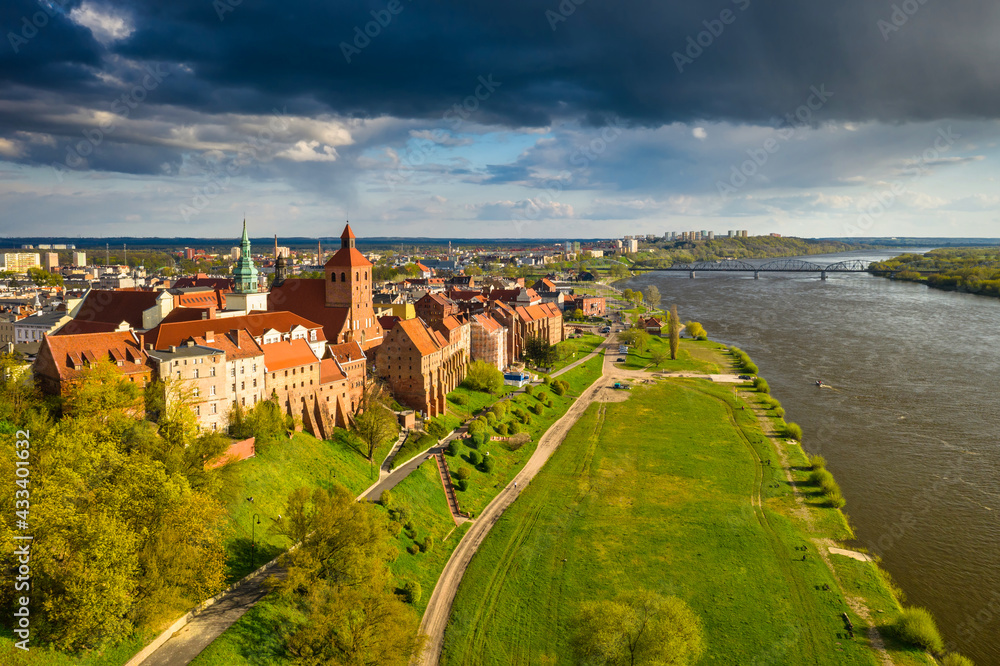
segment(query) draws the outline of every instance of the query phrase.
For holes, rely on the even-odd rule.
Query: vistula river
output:
[[[817,274],[761,273],[756,281],[751,273],[702,273],[692,280],[687,273],[651,273],[635,277],[619,286],[635,289],[657,285],[665,308],[676,303],[681,319],[701,321],[712,339],[739,346],[749,353],[792,420],[803,426],[806,452],[824,454],[847,499],[846,510],[860,544],[882,557],[882,564],[906,594],[908,604],[931,609],[948,643],[981,666],[1000,666],[1000,327],[1000,299],[937,290],[860,273],[831,275],[823,282]],[[823,264],[851,258],[883,259],[900,253],[869,251],[801,258]],[[815,387],[818,378],[833,388]]]

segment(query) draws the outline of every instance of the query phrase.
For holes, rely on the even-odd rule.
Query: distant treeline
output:
[[[849,244],[837,241],[806,239],[791,237],[756,236],[744,238],[717,238],[713,240],[696,242],[676,241],[657,241],[650,250],[644,250],[638,254],[634,267],[639,269],[648,268],[666,268],[676,264],[683,264],[701,261],[714,261],[728,258],[741,259],[757,259],[834,253],[852,251],[862,249],[871,249],[871,245]]]
[[[1000,248],[990,247],[986,248],[967,248],[937,249],[924,254],[905,254],[885,261],[873,263],[869,270],[873,274],[899,280],[925,283],[930,287],[998,297],[1000,293]]]

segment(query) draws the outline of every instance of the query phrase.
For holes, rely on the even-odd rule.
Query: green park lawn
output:
[[[558,360],[551,367],[550,372],[555,372],[580,359],[597,349],[605,339],[604,337],[597,335],[586,334],[579,338],[568,339],[556,345]]]
[[[459,453],[455,456],[446,456],[456,487],[458,482],[457,471],[464,466],[470,470],[469,487],[464,491],[456,490],[457,499],[463,511],[470,511],[475,515],[482,511],[497,494],[513,479],[533,453],[541,436],[553,423],[564,415],[576,398],[602,374],[603,356],[598,356],[565,373],[558,378],[569,383],[569,390],[562,397],[543,386],[533,387],[533,394],[543,391],[552,402],[552,407],[543,407],[540,415],[528,411],[528,407],[539,403],[537,397],[515,392],[508,401],[524,410],[530,417],[530,423],[523,424],[524,430],[532,439],[519,447],[503,442],[492,440],[477,450],[470,447],[470,440],[459,440]],[[492,471],[487,473],[469,463],[470,454],[475,450],[482,457],[488,452],[494,464]],[[516,419],[509,410],[504,422],[509,424]],[[496,435],[496,428],[490,431]]]
[[[778,466],[762,466],[756,461],[776,457],[750,410],[735,410],[731,390],[700,380],[672,380],[634,389],[625,403],[592,404],[541,472],[497,522],[472,561],[456,597],[441,664],[576,664],[569,643],[581,601],[611,598],[623,590],[643,588],[684,599],[703,621],[707,651],[700,663],[876,664],[861,630],[853,641],[846,638],[840,614],[847,611],[857,628],[865,623],[849,612],[836,583],[803,532],[785,511],[791,493]],[[764,510],[754,509],[750,498],[759,492],[764,499]]]
[[[616,364],[628,370],[643,370],[669,372],[696,372],[708,374],[716,374],[722,371],[717,360],[716,349],[725,349],[724,345],[707,341],[699,341],[682,339],[676,360],[669,360],[669,338],[651,337],[649,344],[641,353],[633,347],[629,348],[625,363]],[[652,356],[657,350],[667,355],[667,360],[658,366],[652,366]],[[608,352],[615,354],[615,349]],[[616,359],[622,356],[617,354]]]

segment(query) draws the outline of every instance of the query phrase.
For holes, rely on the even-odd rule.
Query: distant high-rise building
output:
[[[714,231],[708,231],[707,234],[707,239],[710,240],[714,240]]]
[[[729,238],[733,238],[736,237],[737,234],[735,230],[728,230],[728,236]]]
[[[241,255],[241,248],[237,246],[231,247],[230,253],[231,259],[235,261],[239,259]]]
[[[73,252],[73,267],[84,267],[87,265],[86,252],[82,251]]]
[[[44,267],[47,271],[52,272],[58,270],[59,266],[59,258],[58,253],[54,252],[45,252],[45,258]]]
[[[740,236],[743,238],[747,238],[748,236],[748,230],[741,230],[740,232]]]
[[[29,268],[37,268],[41,266],[39,253],[5,253],[0,255],[3,270],[18,273],[26,273]]]

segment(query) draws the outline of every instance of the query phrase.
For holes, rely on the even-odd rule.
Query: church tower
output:
[[[247,233],[246,222],[244,219],[240,256],[233,270],[234,292],[242,294],[257,293],[259,290],[259,283],[258,272],[252,260],[250,244]]]
[[[325,265],[325,304],[327,308],[341,308],[347,310],[344,333],[345,341],[355,340],[365,347],[365,343],[381,337],[381,329],[374,315],[372,287],[372,264],[355,247],[356,238],[348,223],[341,236],[341,247]]]

